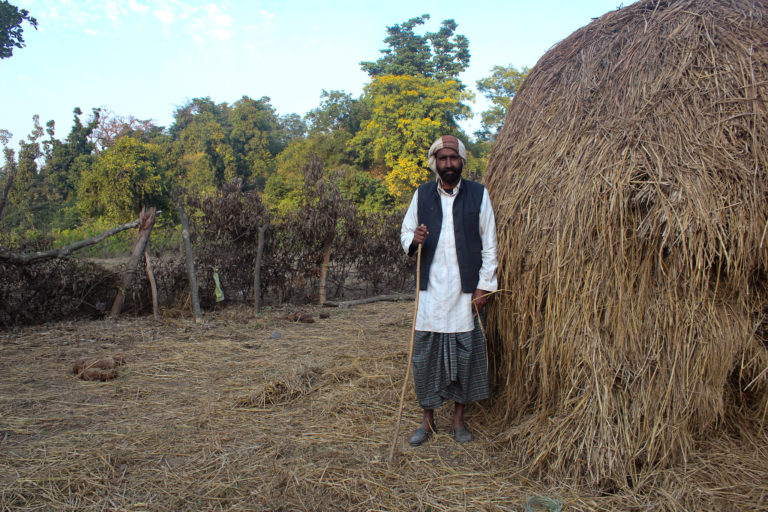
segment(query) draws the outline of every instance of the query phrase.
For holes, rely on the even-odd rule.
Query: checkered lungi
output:
[[[414,339],[413,368],[416,394],[420,405],[423,409],[435,409],[450,399],[458,403],[466,404],[489,397],[489,384],[487,367],[486,344],[476,316],[474,316],[475,327],[473,331],[457,333],[445,333],[422,331],[416,331]]]

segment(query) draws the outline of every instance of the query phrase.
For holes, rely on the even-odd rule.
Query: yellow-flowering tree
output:
[[[460,82],[456,80],[440,80],[426,77],[399,75],[384,75],[375,77],[365,88],[363,99],[369,103],[371,116],[351,141],[351,146],[357,153],[361,163],[378,171],[384,178],[389,193],[399,199],[407,198],[418,185],[428,180],[430,175],[427,159],[427,152],[432,142],[441,134],[458,134],[457,121],[470,115],[469,109],[464,103],[472,98],[472,94],[464,90]]]

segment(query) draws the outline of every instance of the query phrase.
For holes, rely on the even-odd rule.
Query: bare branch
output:
[[[115,234],[125,230],[137,227],[139,224],[139,219],[108,230],[96,236],[88,239],[72,243],[64,247],[47,251],[22,254],[0,250],[0,262],[7,262],[19,264],[25,264],[57,258],[65,258],[69,256],[75,251],[91,245],[94,245]]]

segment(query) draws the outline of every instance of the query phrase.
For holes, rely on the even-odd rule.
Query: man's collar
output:
[[[460,189],[462,182],[462,178],[459,179],[459,181],[453,189],[446,190],[442,187],[441,178],[438,176],[437,180],[436,180],[438,192],[443,195],[448,196],[453,196],[457,195]]]

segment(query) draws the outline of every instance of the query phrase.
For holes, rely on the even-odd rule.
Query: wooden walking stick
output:
[[[400,403],[397,417],[395,430],[388,458],[388,463],[392,462],[399,433],[401,420],[406,392],[411,369],[415,335],[416,322],[418,310],[420,282],[420,265],[422,249],[422,244],[419,244],[417,254],[416,277],[416,285],[415,300],[408,359],[406,374],[401,393]]]
[[[472,304],[474,307],[477,317],[478,324],[479,324],[484,343],[485,343],[486,366],[486,370],[487,374],[490,370],[489,365],[489,358],[488,353],[487,340],[480,311],[476,303],[473,300]]]

